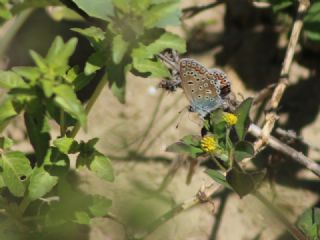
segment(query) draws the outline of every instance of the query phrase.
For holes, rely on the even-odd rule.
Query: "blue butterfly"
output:
[[[196,61],[188,58],[184,58],[179,61],[179,71],[181,82],[181,86],[184,92],[190,103],[189,111],[198,113],[203,119],[208,113],[210,113],[218,108],[223,107],[224,102],[224,98],[231,92],[231,83],[226,74],[222,71],[217,69],[213,69],[209,70]]]

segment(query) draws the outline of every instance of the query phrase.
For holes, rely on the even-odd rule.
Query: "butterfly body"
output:
[[[183,88],[184,92],[190,103],[189,111],[196,112],[203,118],[209,113],[223,106],[224,101],[224,97],[228,95],[231,91],[230,86],[231,85],[225,73],[217,69],[210,70],[206,68],[196,61],[188,58],[184,58],[179,61],[180,69],[181,87]]]

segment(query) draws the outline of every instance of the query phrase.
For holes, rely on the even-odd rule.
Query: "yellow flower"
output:
[[[219,147],[217,139],[212,136],[206,136],[202,138],[201,143],[201,147],[204,152],[210,153],[214,153],[218,148]]]
[[[237,116],[231,113],[224,112],[223,114],[223,118],[226,123],[230,126],[232,126],[236,124],[238,120]]]

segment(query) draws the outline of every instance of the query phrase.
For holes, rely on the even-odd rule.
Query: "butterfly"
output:
[[[223,71],[216,69],[208,69],[196,61],[192,59],[188,58],[184,58],[179,61],[179,71],[181,82],[181,86],[186,96],[190,103],[189,111],[198,113],[200,117],[204,119],[206,115],[219,108],[223,106],[224,102],[224,98],[231,92],[231,83],[227,76]]]

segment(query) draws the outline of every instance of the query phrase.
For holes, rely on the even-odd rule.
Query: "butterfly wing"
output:
[[[210,69],[209,71],[213,74],[215,79],[219,82],[220,96],[223,98],[227,96],[231,91],[231,83],[226,74],[226,73],[218,69]]]
[[[215,74],[211,72],[206,68],[196,61],[188,58],[180,59],[180,71],[181,85],[184,91],[186,96],[190,102],[191,106],[193,110],[199,113],[203,116],[217,108],[222,105],[222,100],[220,96],[220,82],[216,80]]]

